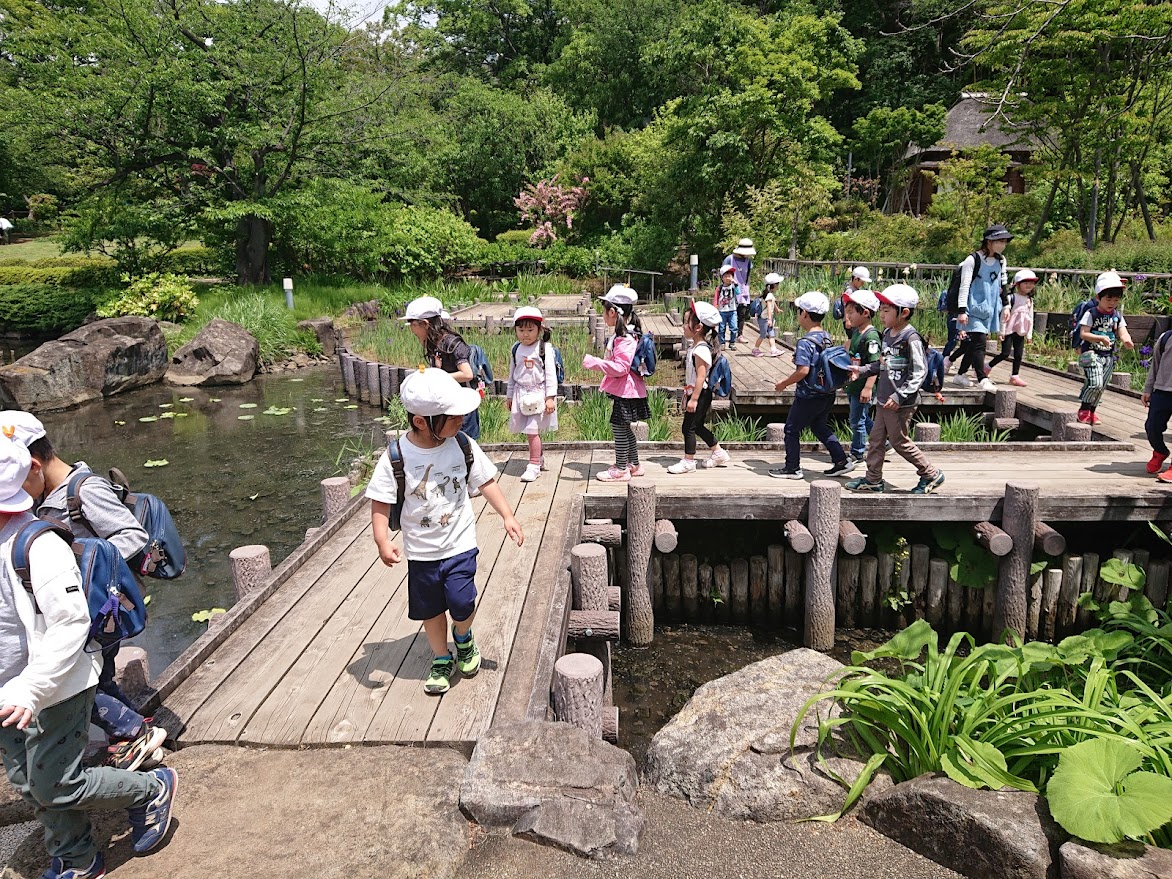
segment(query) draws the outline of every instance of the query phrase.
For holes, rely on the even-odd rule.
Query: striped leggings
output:
[[[639,457],[637,441],[630,423],[611,423],[614,436],[616,465],[620,469],[639,464]]]
[[[1086,351],[1079,356],[1079,363],[1084,371],[1084,383],[1080,395],[1080,405],[1082,409],[1093,411],[1099,403],[1105,388],[1109,381],[1114,369],[1115,359],[1112,354],[1102,354],[1092,351]]]

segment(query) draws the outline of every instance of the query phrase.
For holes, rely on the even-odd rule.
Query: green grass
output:
[[[992,443],[1007,442],[1010,438],[1010,431],[991,431],[985,425],[983,417],[978,414],[967,415],[961,412],[956,412],[943,418],[937,419],[941,429],[941,442],[961,443],[966,442]]]
[[[202,297],[195,318],[183,325],[179,331],[168,334],[168,344],[172,352],[193,338],[212,319],[217,317],[242,326],[257,339],[262,364],[270,364],[286,358],[297,352],[320,353],[320,346],[312,331],[297,329],[297,315],[285,307],[284,301],[262,292],[229,298],[212,297],[212,302]]]
[[[719,443],[738,442],[750,442],[765,441],[765,430],[760,418],[752,418],[745,416],[734,416],[730,415],[712,422],[711,428]]]
[[[20,259],[32,261],[57,257],[64,255],[56,237],[40,237],[0,247],[0,258],[9,259]]]

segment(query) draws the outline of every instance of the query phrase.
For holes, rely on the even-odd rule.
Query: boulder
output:
[[[66,409],[159,381],[167,369],[167,350],[166,341],[155,320],[143,317],[128,316],[94,321],[43,345],[14,363],[0,369],[0,403],[7,408],[19,408],[32,412]]]
[[[337,342],[337,334],[332,319],[327,317],[320,317],[301,321],[297,324],[298,328],[312,330],[316,336],[322,348],[323,355],[330,358],[335,357]]]
[[[868,799],[859,817],[876,830],[948,868],[975,879],[1058,879],[1058,849],[1067,836],[1049,814],[1045,801],[1036,794],[1013,790],[975,790],[954,782],[942,774],[930,774],[896,785]]]
[[[12,784],[5,782],[0,791],[0,828],[36,820],[33,807],[24,800],[16,788]]]
[[[587,857],[636,853],[644,820],[634,801],[639,783],[632,755],[567,723],[525,722],[494,725],[478,742],[466,770],[460,793],[460,806],[465,815],[485,827],[506,827],[517,835]]]
[[[166,374],[167,382],[179,385],[225,385],[246,383],[255,376],[259,362],[259,346],[257,340],[240,325],[214,317],[192,340],[180,348],[171,359],[171,365]]]
[[[847,790],[827,774],[827,768],[853,783],[864,764],[851,758],[849,748],[840,740],[823,749],[822,759],[816,754],[818,709],[825,718],[830,706],[824,705],[805,716],[790,756],[790,730],[806,699],[829,688],[827,678],[843,668],[839,662],[818,652],[802,648],[757,662],[699,687],[684,708],[655,735],[646,756],[643,782],[654,790],[686,800],[692,805],[730,818],[766,821],[796,820],[841,810]],[[867,794],[888,784],[886,775],[875,778]]]
[[[1129,841],[1113,845],[1104,845],[1071,840],[1060,847],[1061,879],[1172,879],[1172,851],[1148,846],[1136,841]]]

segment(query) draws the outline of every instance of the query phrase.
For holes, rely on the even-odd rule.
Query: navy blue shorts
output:
[[[455,621],[467,620],[475,610],[476,592],[475,579],[478,548],[438,561],[408,561],[408,618],[414,620],[426,620],[448,612]]]

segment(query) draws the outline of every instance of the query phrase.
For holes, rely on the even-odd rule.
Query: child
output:
[[[957,327],[966,338],[962,344],[963,356],[955,381],[958,386],[967,387],[972,384],[965,374],[970,367],[974,370],[980,387],[988,391],[996,390],[996,386],[988,377],[988,369],[985,364],[986,348],[989,335],[999,332],[1003,295],[1007,280],[1003,253],[1012,236],[1004,226],[992,225],[984,233],[980,249],[967,257],[960,265],[961,274],[958,295]]]
[[[735,270],[737,324],[736,322],[737,335],[734,341],[743,341],[752,298],[750,286],[750,279],[753,266],[752,259],[757,253],[751,238],[741,238],[731,254],[724,259],[723,265],[732,266]]]
[[[26,447],[31,455],[31,467],[23,488],[38,502],[37,515],[61,522],[78,537],[99,537],[110,541],[137,576],[146,574],[150,560],[141,553],[149,543],[149,535],[126,506],[110,482],[101,477],[86,479],[79,488],[77,498],[81,506],[81,518],[71,519],[68,508],[68,484],[74,473],[91,469],[83,460],[70,465],[58,456],[41,422],[34,415],[18,410],[0,411],[0,427],[17,442]],[[111,743],[109,763],[117,769],[137,770],[145,762],[157,764],[165,758],[161,748],[166,736],[166,730],[149,725],[114,681],[116,657],[120,646],[116,644],[103,649],[104,661],[95,696],[91,721],[106,733]]]
[[[1097,276],[1095,287],[1096,306],[1088,309],[1079,322],[1080,353],[1079,362],[1084,371],[1084,385],[1080,394],[1080,408],[1076,419],[1081,423],[1097,425],[1102,421],[1095,411],[1113,371],[1118,342],[1132,350],[1134,346],[1119,307],[1123,296],[1124,281],[1116,272],[1108,271]]]
[[[722,319],[720,338],[721,343],[729,345],[730,350],[735,350],[735,344],[737,340],[738,328],[736,298],[739,289],[734,280],[735,276],[735,267],[731,265],[723,265],[720,270],[720,283],[714,295],[713,304],[717,309]]]
[[[389,449],[380,459],[365,494],[372,500],[372,523],[374,540],[384,565],[392,566],[406,557],[408,561],[408,619],[421,621],[434,658],[423,690],[437,695],[448,691],[457,666],[462,676],[473,677],[479,670],[482,660],[471,630],[477,601],[475,583],[477,548],[475,520],[469,493],[478,490],[501,517],[506,533],[520,546],[523,542],[522,530],[495,480],[496,469],[474,440],[468,440],[473,463],[469,469],[461,443],[456,439],[465,415],[480,406],[479,391],[462,387],[442,369],[424,367],[406,376],[399,393],[411,424],[406,435],[397,441],[404,469],[404,492],[400,516],[403,548],[395,547],[389,532],[390,508],[400,500]],[[449,614],[456,648],[455,660],[448,649],[446,625]]]
[[[758,312],[756,316],[758,328],[758,338],[751,352],[753,356],[763,356],[760,347],[763,343],[767,343],[769,347],[769,356],[776,357],[781,355],[782,351],[777,345],[775,339],[776,292],[781,280],[781,275],[771,272],[764,277],[764,287],[758,299]]]
[[[872,320],[879,310],[879,300],[871,290],[857,290],[845,293],[842,298],[845,304],[845,318],[850,336],[849,351],[853,361],[862,368],[878,360],[880,355],[881,343],[879,333],[872,325]],[[850,446],[851,461],[850,470],[863,461],[867,446],[867,439],[873,423],[872,393],[877,377],[873,375],[849,381],[844,387],[849,401],[849,422],[852,431]]]
[[[1164,332],[1153,347],[1149,373],[1141,398],[1142,402],[1149,410],[1145,425],[1145,432],[1154,452],[1146,467],[1148,473],[1159,474],[1156,478],[1165,483],[1172,483],[1172,468],[1159,472],[1169,455],[1169,449],[1164,440],[1163,435],[1172,416],[1172,358],[1165,357],[1172,334],[1172,329]]]
[[[93,838],[88,811],[128,809],[134,851],[144,854],[160,845],[168,831],[178,779],[174,769],[160,768],[148,773],[106,767],[84,768],[82,763],[95,691],[103,661],[100,651],[86,651],[91,621],[80,572],[72,549],[51,531],[37,538],[29,547],[30,595],[12,567],[12,547],[17,532],[33,520],[31,496],[22,488],[30,469],[30,453],[6,428],[0,439],[0,721],[0,751],[8,779],[35,810],[52,863],[41,879],[98,879],[105,874],[103,857]]]
[[[644,378],[631,370],[631,363],[636,352],[641,326],[634,312],[635,293],[623,285],[615,284],[603,298],[605,324],[616,332],[608,342],[604,359],[585,354],[582,367],[603,372],[600,390],[613,400],[610,422],[615,439],[616,463],[595,476],[599,480],[625,482],[646,473],[639,460],[637,442],[630,423],[651,419]],[[735,309],[732,313],[735,322]]]
[[[845,483],[851,491],[882,492],[888,487],[882,478],[886,444],[890,441],[892,448],[915,467],[920,478],[912,493],[928,495],[944,483],[944,473],[929,462],[909,437],[909,428],[918,404],[918,395],[927,373],[924,343],[909,321],[918,303],[918,293],[907,284],[893,284],[878,294],[881,318],[885,329],[882,342],[882,358],[859,370],[859,376],[876,374],[880,377],[876,387],[877,410],[866,453],[867,475]]]
[[[1027,386],[1027,382],[1019,377],[1025,340],[1032,339],[1033,323],[1033,297],[1037,282],[1037,276],[1032,270],[1023,269],[1016,272],[1011,287],[1010,302],[1003,308],[1001,318],[1003,338],[1001,352],[989,362],[989,371],[999,363],[1008,359],[1012,351],[1013,360],[1010,384],[1021,387]]]
[[[821,292],[811,291],[799,297],[793,304],[798,310],[798,322],[805,335],[799,340],[794,353],[795,371],[774,386],[778,392],[796,384],[795,397],[786,420],[784,429],[785,463],[783,467],[769,470],[769,475],[777,478],[802,479],[804,475],[800,467],[800,442],[803,429],[809,426],[831,455],[832,467],[824,473],[836,476],[850,471],[853,467],[839,441],[829,426],[829,415],[835,399],[835,392],[820,392],[814,388],[809,378],[810,369],[822,350],[832,341],[821,325],[830,307],[829,299]]]
[[[529,448],[529,462],[521,479],[524,483],[537,480],[544,463],[540,432],[557,431],[557,384],[555,356],[549,343],[551,336],[549,329],[544,327],[542,313],[535,307],[526,306],[516,309],[514,323],[518,344],[513,348],[506,403],[510,409],[510,431],[527,435]]]
[[[452,375],[460,385],[475,387],[476,376],[471,361],[471,348],[465,341],[447,322],[449,316],[438,299],[428,296],[413,299],[407,306],[404,321],[423,346],[427,365],[439,368]],[[472,439],[478,440],[480,435],[479,410],[473,410],[466,417],[461,430]]]
[[[848,296],[867,287],[871,282],[870,271],[864,266],[857,266],[852,271],[852,276],[843,293],[834,303],[833,312],[835,318],[843,322],[848,338],[852,337],[853,331],[846,319],[846,305]]]
[[[667,472],[678,475],[695,471],[696,435],[704,440],[710,451],[704,467],[709,468],[724,466],[729,462],[729,454],[721,448],[712,432],[704,423],[712,401],[712,391],[708,379],[718,351],[717,328],[721,322],[720,314],[712,304],[693,301],[685,314],[683,328],[685,338],[693,342],[686,359],[685,412],[683,417],[684,455],[680,461],[668,467]]]

